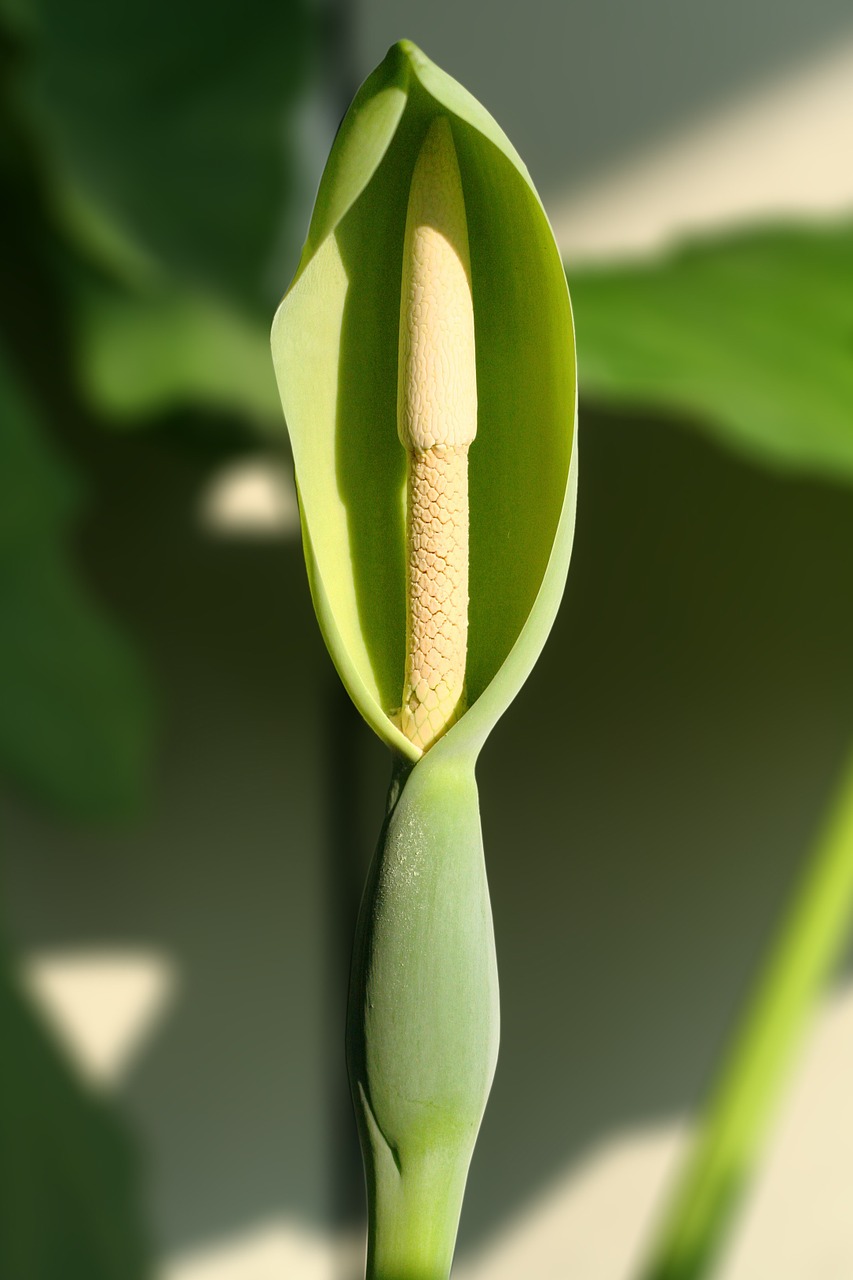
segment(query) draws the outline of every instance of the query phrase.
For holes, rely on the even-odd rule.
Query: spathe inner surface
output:
[[[501,151],[470,126],[454,118],[453,131],[465,195],[477,337],[478,437],[470,456],[470,590],[467,683],[469,704],[478,697],[506,658],[529,613],[545,571],[564,498],[569,464],[574,389],[570,369],[570,320],[552,309],[555,249],[534,194]],[[394,139],[370,183],[334,233],[348,281],[341,336],[335,442],[336,484],[346,511],[347,537],[361,631],[382,707],[389,716],[399,709],[406,634],[404,498],[406,459],[396,428],[398,318],[406,208],[414,161],[431,118],[441,108],[415,85]]]

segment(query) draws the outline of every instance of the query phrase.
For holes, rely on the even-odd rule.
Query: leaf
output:
[[[68,517],[75,504],[76,484],[49,448],[33,411],[0,351],[0,586],[0,766],[17,782],[49,803],[82,815],[117,815],[137,808],[146,787],[151,749],[151,716],[146,688],[137,662],[128,646],[75,579],[62,542]]]
[[[126,1136],[108,1105],[93,1094],[78,1080],[16,982],[9,958],[2,949],[0,957],[0,1134],[0,1272],[5,1280],[141,1280],[149,1274],[149,1257],[139,1216],[137,1171]]]
[[[305,0],[249,0],[236,21],[232,5],[191,0],[177,6],[139,0],[117,6],[98,0],[70,7],[60,0],[10,0],[2,17],[16,28],[17,57],[10,70],[8,104],[17,117],[16,134],[49,200],[49,225],[61,227],[62,243],[53,245],[51,259],[65,264],[62,282],[72,315],[69,322],[81,389],[107,423],[145,417],[178,406],[198,404],[243,414],[263,425],[281,415],[269,364],[267,335],[270,289],[277,262],[293,248],[289,209],[295,188],[295,137],[318,17]],[[95,283],[81,272],[82,260],[105,274]]]
[[[32,44],[24,93],[31,117],[37,123],[59,204],[93,248],[122,266],[150,259],[168,277],[181,277],[221,293],[257,303],[265,295],[265,281],[281,236],[283,211],[291,186],[291,144],[286,122],[298,99],[309,56],[313,19],[304,0],[249,0],[237,10],[226,0],[134,0],[118,5],[102,0],[70,5],[63,0],[30,0]]]
[[[571,310],[554,238],[526,169],[504,134],[480,104],[408,42],[401,42],[361,88],[339,131],[324,173],[300,266],[275,318],[272,350],[299,484],[307,563],[317,614],[337,669],[361,713],[387,744],[412,760],[421,754],[392,721],[401,699],[405,644],[404,451],[397,437],[397,357],[403,242],[408,195],[415,159],[430,122],[441,112],[449,116],[465,194],[475,319],[480,427],[470,454],[470,621],[467,674],[469,709],[435,748],[474,755],[525,679],[547,637],[565,582],[573,531],[575,391]]]
[[[578,352],[583,394],[590,399],[625,406],[668,410],[696,424],[723,443],[765,465],[832,478],[853,479],[853,229],[849,223],[819,228],[769,228],[693,245],[653,263],[568,271],[577,320]]]
[[[20,542],[47,531],[53,532],[61,528],[79,505],[79,489],[69,470],[48,449],[31,408],[26,402],[1,349],[0,351],[0,411],[2,415],[2,430],[0,434],[0,556],[14,550]]]
[[[261,425],[280,420],[279,400],[270,363],[267,325],[209,295],[173,290],[128,292],[105,286],[90,286],[77,292],[78,314],[74,337],[78,347],[78,369],[84,391],[103,413],[120,422],[160,413],[177,405],[201,405],[246,415]]]

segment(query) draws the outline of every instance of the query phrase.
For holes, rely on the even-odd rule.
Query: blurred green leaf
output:
[[[6,1280],[140,1280],[149,1273],[148,1253],[139,1216],[135,1166],[126,1136],[110,1108],[78,1080],[15,980],[9,958],[0,951],[0,1212],[0,1274]]]
[[[691,246],[649,264],[568,271],[577,327],[580,385],[585,398],[626,406],[668,410],[696,423],[724,443],[766,465],[852,480],[853,468],[853,225],[827,227],[764,229]]]
[[[167,276],[180,276],[239,298],[259,301],[282,228],[282,218],[292,180],[291,131],[285,126],[302,88],[311,51],[312,9],[304,0],[245,0],[238,8],[229,0],[132,0],[118,5],[109,0],[29,0],[35,22],[25,97],[42,136],[60,197],[74,210],[78,230],[88,208],[90,225],[99,225],[114,248],[120,241],[155,260]]]
[[[177,292],[131,293],[104,286],[87,288],[78,294],[78,322],[75,336],[79,344],[79,373],[84,391],[106,413],[123,420],[159,413],[178,404],[201,405],[246,415],[258,422],[280,423],[280,407],[269,351],[268,325],[209,296]]]
[[[150,751],[150,709],[140,669],[129,647],[79,584],[61,540],[77,489],[67,469],[54,455],[5,358],[0,351],[0,610],[0,768],[43,800],[82,815],[115,815],[138,807],[146,784]]]
[[[0,640],[0,764],[16,779],[47,802],[86,816],[120,814],[138,808],[145,785],[149,754],[149,708],[136,662],[126,644],[79,585],[55,540],[50,535],[31,540],[0,556],[0,607],[3,617]]]
[[[69,469],[61,463],[48,448],[31,409],[26,404],[2,352],[0,350],[0,412],[3,416],[0,434],[0,555],[34,534],[59,528],[78,505],[79,491]]]
[[[61,263],[81,388],[105,420],[136,418],[192,403],[277,423],[280,415],[267,348],[268,315],[290,249],[295,141],[309,69],[318,41],[319,13],[307,0],[247,0],[238,13],[227,0],[186,0],[177,6],[164,0],[134,0],[118,6],[102,0],[69,5],[62,0],[0,0],[0,17],[15,36],[3,111],[12,122],[48,209],[47,225],[59,229],[62,243],[52,246],[51,264]]]

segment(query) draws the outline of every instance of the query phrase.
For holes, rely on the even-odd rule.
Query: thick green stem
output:
[[[851,757],[826,821],[809,856],[801,885],[774,945],[709,1104],[694,1149],[650,1262],[643,1272],[643,1280],[695,1280],[706,1273],[723,1236],[739,1194],[755,1158],[770,1111],[812,1007],[831,972],[846,937],[853,909],[853,761]]]
[[[446,758],[437,746],[413,767],[401,767],[392,783],[388,813],[363,899],[354,955],[347,1038],[350,1079],[363,1148],[369,1203],[368,1280],[446,1280],[450,1270],[469,1163],[493,1076],[498,1044],[498,996],[494,943],[473,766],[457,757]]]
[[[368,1246],[367,1280],[444,1280],[450,1273],[458,1224],[467,1176],[467,1161],[442,1152],[423,1152],[419,1158],[408,1160],[405,1168],[388,1167],[377,1171],[373,1186],[373,1209],[371,1213]]]

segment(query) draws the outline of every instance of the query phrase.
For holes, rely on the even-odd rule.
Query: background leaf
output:
[[[262,296],[292,176],[289,135],[282,127],[282,117],[301,89],[310,31],[307,5],[298,0],[271,5],[264,0],[249,0],[237,10],[228,0],[135,0],[118,6],[104,0],[68,5],[62,0],[31,0],[35,20],[28,98],[53,158],[57,181],[98,212],[168,271],[256,301]]]
[[[44,801],[82,815],[113,815],[137,808],[146,787],[150,749],[150,713],[145,686],[131,650],[78,582],[62,540],[77,488],[67,468],[53,455],[35,415],[0,351],[0,613],[0,767]]]
[[[622,406],[669,410],[682,420],[692,421],[730,447],[772,467],[853,481],[853,225],[845,224],[823,228],[766,228],[689,246],[658,262],[568,272],[577,325],[580,387],[585,398]]]
[[[179,404],[209,407],[218,413],[244,414],[258,423],[274,422],[279,433],[281,412],[269,350],[268,324],[205,294],[166,289],[135,293],[101,282],[93,282],[78,291],[78,321],[75,333],[78,355],[78,371],[84,393],[117,423],[161,413]]]
[[[149,1273],[148,1257],[137,1209],[136,1169],[127,1139],[112,1109],[79,1081],[17,983],[5,950],[0,947],[0,1133],[0,1272],[5,1280],[140,1280]]]
[[[305,0],[252,0],[237,13],[227,0],[142,3],[115,6],[96,0],[69,7],[60,0],[6,0],[0,10],[0,131],[10,138],[0,163],[13,154],[27,177],[14,173],[15,192],[26,189],[54,242],[46,265],[62,291],[81,391],[105,419],[123,423],[187,405],[212,405],[262,425],[280,418],[268,354],[267,325],[297,247],[298,229],[290,217],[300,185],[299,138],[309,73],[319,41],[320,18]]]

